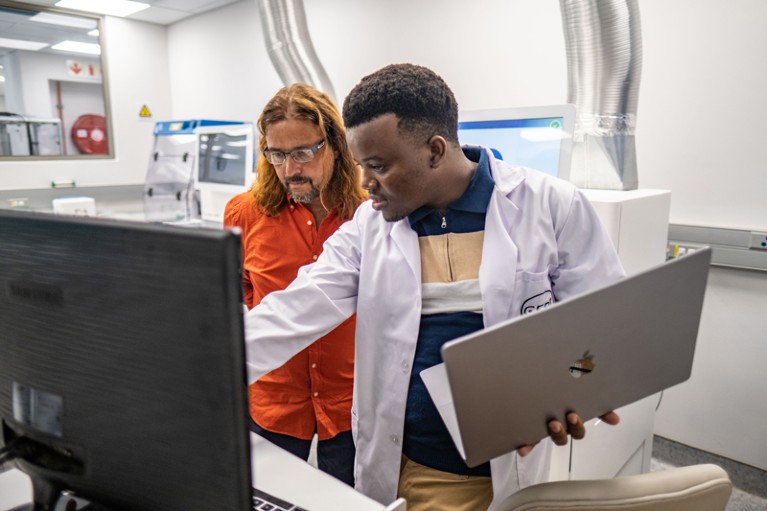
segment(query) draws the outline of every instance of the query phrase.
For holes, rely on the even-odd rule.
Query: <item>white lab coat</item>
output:
[[[389,223],[367,203],[360,205],[353,219],[343,225],[327,242],[317,263],[300,269],[297,279],[284,291],[272,293],[247,314],[245,322],[249,376],[252,381],[279,365],[357,311],[355,383],[352,416],[352,430],[357,450],[355,467],[356,489],[385,505],[395,500],[400,468],[406,399],[421,315],[421,282],[419,240],[406,219]],[[479,279],[484,307],[484,325],[489,326],[519,315],[523,301],[549,289],[559,301],[623,277],[623,271],[612,243],[588,200],[571,184],[528,169],[515,168],[489,155],[492,175],[496,185],[488,207]],[[491,461],[494,496],[491,510],[507,496],[525,486],[547,480],[551,443],[547,438],[523,459],[514,452]]]

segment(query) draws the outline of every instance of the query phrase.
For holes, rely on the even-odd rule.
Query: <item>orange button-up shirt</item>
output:
[[[249,386],[249,408],[253,420],[264,429],[306,440],[311,439],[316,431],[319,439],[324,440],[351,429],[351,411],[353,380],[355,317],[352,317],[293,357],[281,367],[267,374]],[[338,218],[333,208],[317,227],[313,215],[306,207],[289,199],[288,203],[276,217],[268,217],[258,210],[251,192],[246,192],[235,197],[227,204],[224,217],[224,226],[238,226],[242,231],[244,303],[249,308],[255,306],[267,295],[273,291],[284,289],[295,278],[300,267],[315,261],[322,251],[323,243],[344,222]]]

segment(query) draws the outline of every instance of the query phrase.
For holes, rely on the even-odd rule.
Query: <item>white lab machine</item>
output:
[[[199,221],[201,215],[199,194],[195,190],[198,148],[198,131],[208,127],[230,126],[243,125],[242,121],[228,121],[200,119],[157,122],[153,130],[154,142],[150,156],[144,186],[143,202],[144,220],[151,222],[178,222]]]
[[[232,197],[249,189],[254,181],[254,153],[255,149],[253,124],[245,123],[238,125],[207,126],[196,129],[196,155],[197,153],[194,189],[199,192],[202,221],[222,223],[225,206]]]
[[[574,104],[552,105],[494,109],[460,112],[458,136],[462,145],[482,145],[490,148],[497,157],[513,165],[532,168],[565,180],[569,179],[574,127],[576,112]]]

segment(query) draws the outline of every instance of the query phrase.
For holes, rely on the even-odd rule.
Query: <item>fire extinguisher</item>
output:
[[[71,130],[71,137],[75,145],[80,152],[86,154],[107,154],[108,150],[108,142],[106,128],[106,124],[104,116],[96,114],[86,114],[79,117],[73,124]]]

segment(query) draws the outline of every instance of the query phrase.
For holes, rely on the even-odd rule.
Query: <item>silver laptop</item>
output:
[[[548,436],[546,424],[552,417],[563,421],[567,412],[575,411],[586,421],[687,380],[690,376],[711,255],[707,247],[607,286],[555,304],[543,311],[517,318],[446,343],[441,349],[444,363],[424,371],[421,375],[461,454],[470,467]]]

